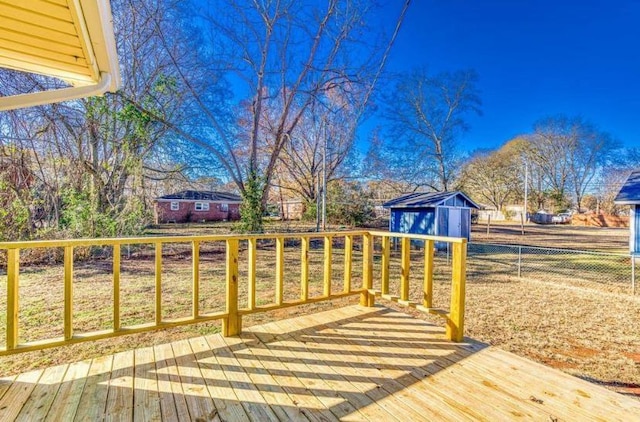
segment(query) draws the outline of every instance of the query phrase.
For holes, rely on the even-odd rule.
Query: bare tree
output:
[[[361,0],[313,2],[309,1],[271,1],[247,3],[233,0],[220,0],[211,4],[210,12],[204,10],[197,29],[208,31],[207,42],[197,46],[193,45],[191,51],[198,51],[199,71],[177,59],[173,62],[181,78],[181,84],[193,107],[193,114],[199,116],[199,131],[193,131],[195,117],[185,123],[153,115],[184,139],[209,151],[245,198],[243,217],[249,221],[248,230],[261,230],[260,218],[280,155],[292,139],[297,139],[295,129],[314,109],[322,106],[335,109],[329,98],[336,93],[348,100],[354,109],[359,110],[366,104],[389,49],[382,50],[379,43],[370,43],[366,23],[372,15],[371,2]],[[211,98],[207,94],[210,90],[202,87],[206,80],[194,78],[193,74],[200,75],[209,74],[221,84],[220,75],[225,75],[243,99],[238,106],[220,109],[219,98]],[[358,120],[357,115],[350,124],[352,133]],[[400,21],[409,4],[406,0]],[[142,110],[145,106],[136,101],[136,106]]]
[[[425,69],[398,76],[398,81],[385,101],[384,117],[390,124],[391,129],[388,133],[386,159],[400,178],[404,172],[404,179],[418,187],[424,186],[436,191],[447,190],[453,187],[459,157],[457,145],[460,134],[468,129],[467,118],[470,114],[479,114],[481,103],[476,85],[478,75],[473,71],[446,72],[434,75],[429,75]]]
[[[461,178],[462,185],[466,192],[479,200],[493,205],[500,212],[509,200],[514,200],[522,190],[522,163],[520,155],[515,153],[513,144],[508,143],[496,151],[476,154],[464,167]]]
[[[559,208],[565,208],[568,204],[568,194],[569,190],[577,209],[580,210],[583,198],[589,187],[618,144],[608,133],[600,131],[592,124],[579,117],[570,118],[562,115],[541,119],[534,126],[534,134],[529,137],[531,144],[530,153],[533,160],[543,174],[548,185]]]

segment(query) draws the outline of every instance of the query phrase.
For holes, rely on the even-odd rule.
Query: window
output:
[[[175,201],[172,201],[170,205],[171,212],[172,211],[178,211],[179,209],[179,202]]]
[[[221,204],[220,205],[220,210],[223,212],[228,212],[228,205],[227,203],[223,203]]]
[[[196,202],[195,205],[195,210],[198,211],[208,211],[209,209],[209,203],[201,202]]]

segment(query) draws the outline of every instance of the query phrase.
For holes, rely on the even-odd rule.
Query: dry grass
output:
[[[470,261],[467,294],[466,334],[580,377],[629,393],[640,394],[640,297],[602,292],[549,282],[520,279],[496,273],[490,276],[483,271],[474,271],[474,262]],[[142,346],[163,343],[220,329],[217,322],[151,333],[147,333],[0,358],[0,375],[12,374],[29,369],[82,359]],[[62,334],[62,272],[61,265],[24,267],[21,276],[21,340],[30,340]],[[111,298],[110,259],[79,263],[75,270],[75,329],[82,331],[108,328],[111,323]],[[131,251],[130,257],[123,257],[123,325],[153,320],[153,250],[143,248]],[[163,301],[167,316],[176,317],[189,315],[191,292],[191,254],[181,246],[167,247],[163,265]],[[201,307],[207,311],[222,309],[224,288],[224,255],[221,243],[203,245],[201,264]],[[275,252],[271,244],[263,243],[258,253],[258,304],[273,303]],[[354,303],[358,298],[331,301],[246,317],[242,323],[249,325]],[[285,288],[287,300],[299,296],[299,246],[290,242],[286,247]],[[436,258],[435,299],[437,307],[448,307],[450,271],[445,258]],[[310,290],[314,296],[321,293],[322,249],[319,240],[312,251]],[[411,292],[413,301],[421,299],[422,251],[414,251],[412,255]],[[342,245],[337,241],[334,246],[333,291],[342,290]],[[212,227],[196,226],[178,229],[179,234],[198,234],[219,233],[229,228],[217,225]],[[399,258],[395,255],[391,267],[391,290],[397,292],[399,287]],[[356,250],[353,276],[357,288],[361,280],[361,255]],[[240,280],[246,278],[246,258],[243,251],[240,257]],[[380,256],[376,255],[373,280],[380,280]],[[440,318],[414,312],[420,317],[442,325]],[[4,313],[0,313],[0,338],[4,338]],[[6,277],[0,275],[0,291],[6,291]],[[5,295],[0,295],[0,309],[6,307]],[[289,231],[303,231],[305,226],[299,226]],[[246,287],[242,286],[241,295],[246,298]]]
[[[472,225],[471,241],[476,242],[535,246],[551,248],[561,248],[618,253],[628,253],[628,244],[629,228],[604,228],[561,225],[541,225],[530,223],[525,225],[525,232],[523,236],[520,224],[508,223],[491,223],[488,235],[486,221]]]
[[[20,274],[20,341],[27,342],[63,336],[63,263],[58,264],[22,266]],[[145,333],[6,357],[0,357],[0,376],[101,355],[144,345],[164,343],[198,334],[218,332],[220,328],[218,322],[214,322],[150,333]],[[113,302],[111,258],[78,261],[74,266],[74,332],[81,333],[112,328]],[[154,248],[150,245],[138,245],[130,251],[123,247],[120,288],[121,302],[121,325],[125,326],[153,322],[155,317]],[[170,244],[163,247],[162,288],[163,318],[188,317],[191,313],[192,284],[191,251],[184,244]],[[225,251],[223,242],[201,243],[200,256],[200,313],[224,311],[225,296]],[[274,274],[275,248],[274,242],[262,241],[258,243],[256,277],[256,305],[267,305],[275,302],[275,278]],[[301,256],[298,242],[285,242],[285,300],[300,299],[301,290],[299,278]],[[296,314],[328,309],[339,304],[355,303],[355,298],[326,302],[245,317],[242,322],[247,326]],[[311,240],[309,297],[321,296],[323,291],[323,240],[319,238]],[[341,239],[335,239],[336,252],[333,256],[332,292],[343,291],[343,260]],[[362,285],[362,254],[355,249],[353,256],[352,286],[359,289]],[[239,258],[239,280],[247,280],[247,262],[246,245],[242,243]],[[0,311],[0,346],[5,345],[6,313]],[[239,293],[242,307],[246,307],[248,284],[240,282]],[[6,274],[0,273],[0,291],[6,292]],[[6,309],[6,295],[0,295],[0,309]]]

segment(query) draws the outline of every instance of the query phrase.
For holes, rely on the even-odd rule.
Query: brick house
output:
[[[240,220],[240,215],[239,208],[242,201],[240,196],[232,193],[208,191],[194,191],[189,190],[162,196],[155,199],[154,204],[155,218],[156,224],[173,222],[178,223],[212,221],[221,221]]]

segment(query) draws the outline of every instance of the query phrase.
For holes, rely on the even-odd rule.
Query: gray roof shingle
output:
[[[459,191],[449,191],[447,192],[418,192],[407,194],[384,203],[383,206],[387,208],[414,208],[435,207],[442,204],[451,197],[459,195],[471,205],[476,208],[480,208],[478,205],[463,193]]]
[[[183,191],[158,197],[156,200],[182,200],[205,201],[215,201],[238,202],[242,202],[241,196],[232,193],[212,191],[204,191],[187,190]]]
[[[634,170],[629,176],[626,181],[623,185],[615,199],[614,203],[618,205],[623,205],[640,204],[640,170]]]

